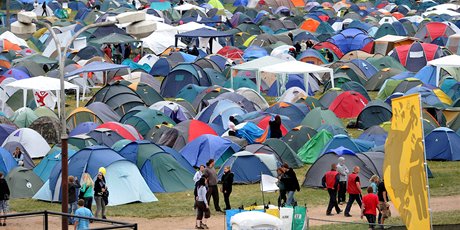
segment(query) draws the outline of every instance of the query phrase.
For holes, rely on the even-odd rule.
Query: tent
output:
[[[366,98],[359,93],[354,91],[347,91],[343,93],[342,93],[330,104],[329,109],[336,114],[338,118],[353,118],[357,117],[362,110],[366,105],[368,101]]]
[[[341,148],[339,147],[345,148],[354,152],[365,152],[369,150],[370,148],[374,147],[374,143],[370,141],[361,140],[353,139],[346,135],[342,134],[338,134],[333,137],[323,148],[321,153],[326,153],[331,151],[334,149]]]
[[[359,166],[361,170],[358,176],[360,177],[361,185],[362,189],[368,187],[370,184],[369,180],[371,176],[376,175],[381,177],[383,176],[380,172],[383,165],[383,161],[384,153],[375,154],[371,154],[367,155],[363,153],[354,153],[349,150],[342,154],[338,154],[335,152],[331,152],[321,155],[314,164],[310,167],[305,176],[305,180],[301,186],[322,188],[322,178],[325,173],[330,170],[331,164],[338,162],[338,158],[342,156],[346,159],[345,163],[348,168],[351,169],[356,166]]]
[[[120,155],[126,158],[138,166],[139,169],[147,184],[152,192],[177,192],[192,189],[194,186],[193,175],[179,164],[173,156],[166,152],[161,147],[146,141],[138,141],[136,142],[132,142],[124,146],[119,152]]]
[[[285,142],[296,152],[309,140],[315,135],[316,135],[317,131],[307,126],[297,126],[292,129],[284,136],[281,139]]]
[[[460,66],[460,56],[458,55],[450,55],[448,56],[436,58],[434,60],[428,61],[428,65],[431,65],[436,67],[436,85],[434,86],[439,86],[441,75],[440,77],[441,68],[446,67],[452,67],[459,68]]]
[[[5,140],[1,146],[4,147],[10,145],[12,149],[10,151],[14,150],[15,146],[11,146],[16,144],[22,146],[25,152],[29,154],[31,158],[39,158],[45,156],[49,151],[51,149],[48,144],[45,140],[40,134],[33,130],[28,128],[20,128],[9,135]]]
[[[337,118],[335,114],[332,111],[318,107],[310,111],[305,117],[302,121],[301,124],[312,128],[317,129],[322,125],[327,124],[334,125],[340,127],[344,127],[342,121]]]
[[[332,134],[325,130],[321,130],[309,140],[299,149],[297,153],[299,158],[305,163],[311,164],[315,162],[322,152],[322,149],[323,151],[325,145],[333,138]]]
[[[376,100],[369,102],[366,106],[357,117],[357,121],[356,123],[358,128],[365,129],[366,129],[374,125],[379,125],[382,123],[391,119],[392,113],[391,106],[380,100]]]
[[[40,162],[33,170],[34,173],[44,182],[48,179],[55,165],[60,163],[61,161],[61,152],[62,152],[61,148],[56,145],[52,147],[50,151]],[[76,151],[70,146],[69,145],[68,153],[68,157],[71,157]]]
[[[32,122],[29,126],[29,128],[34,130],[38,132],[46,141],[46,142],[50,144],[54,144],[60,142],[61,132],[61,125],[59,119],[52,117],[42,116]]]
[[[144,110],[136,113],[132,116],[124,120],[123,124],[127,124],[132,126],[144,137],[148,134],[149,130],[153,128],[156,125],[163,124],[161,123],[166,122],[169,124],[175,125],[175,122],[170,118],[161,112],[156,110],[148,109]]]
[[[110,193],[108,205],[112,206],[125,204],[135,202],[152,202],[158,200],[151,191],[141,175],[136,165],[122,157],[119,154],[107,147],[97,146],[92,146],[81,150],[69,158],[69,175],[75,176],[82,179],[83,173],[89,173],[92,178],[95,178],[100,167],[106,168],[106,173],[105,177]],[[38,192],[34,195],[33,199],[49,201],[61,201],[61,165],[58,163],[52,171],[49,179]]]
[[[303,163],[299,158],[296,153],[287,143],[280,139],[274,138],[270,138],[265,140],[264,144],[275,150],[276,154],[280,157],[283,163],[285,162],[291,167],[295,168],[299,168],[303,166]]]
[[[24,107],[26,107],[27,90],[42,91],[55,91],[57,97],[56,97],[58,105],[58,109],[60,112],[60,98],[59,94],[61,89],[60,80],[55,78],[40,76],[19,80],[8,84],[5,86],[24,90],[23,91],[24,97]],[[71,83],[64,81],[64,88],[68,90],[69,89],[74,89],[77,91],[76,96],[76,106],[79,107],[79,87]],[[54,108],[54,103],[53,106]]]
[[[133,126],[119,123],[117,122],[108,122],[97,126],[98,127],[92,130],[95,130],[101,128],[109,129],[116,132],[118,134],[125,139],[128,139],[132,141],[138,140],[142,140],[143,138]]]
[[[35,195],[35,194],[43,185],[42,180],[30,169],[22,167],[16,167],[9,172],[6,176],[5,179],[7,182],[10,192],[10,198],[29,198]]]
[[[265,163],[257,156],[260,154],[256,154],[246,151],[242,151],[234,154],[224,162],[221,168],[218,173],[219,180],[222,177],[224,169],[227,165],[230,167],[234,175],[234,184],[251,184],[259,182],[261,177],[261,174],[272,175],[272,173]]]
[[[398,61],[410,71],[415,72],[419,71],[422,68],[430,61],[434,59],[437,59],[443,56],[442,49],[438,46],[433,44],[416,42],[409,45],[405,45],[396,47],[388,54],[392,57]]]
[[[4,175],[8,174],[11,170],[17,166],[17,163],[15,159],[13,158],[12,153],[11,153],[7,150],[3,148],[0,148],[0,172],[3,172]]]
[[[19,128],[23,128],[28,127],[39,117],[35,115],[35,113],[31,109],[27,107],[23,107],[15,111],[12,117],[10,117],[10,120],[15,123],[15,125],[19,127]]]
[[[218,136],[207,134],[205,134],[200,136],[194,140],[188,143],[180,152],[183,157],[194,167],[198,167],[205,164],[209,159],[214,159],[216,163],[216,166],[220,166],[226,160],[234,153],[237,152],[240,148],[239,146],[227,139]]]
[[[86,122],[92,122],[99,125],[103,123],[103,121],[93,112],[87,108],[83,107],[79,107],[75,109],[68,115],[66,122],[67,120],[67,128],[68,130],[72,130],[78,126],[80,124]]]
[[[69,137],[68,142],[68,144],[74,146],[78,149],[82,149],[86,147],[97,145],[97,141],[91,137],[85,134],[78,134],[80,135],[76,135]]]
[[[460,136],[452,130],[444,127],[440,127],[435,129],[425,137],[426,155],[427,160],[437,160],[456,161],[460,160]]]
[[[304,84],[306,93],[309,89],[309,82],[308,75],[316,73],[330,73],[330,78],[333,82],[334,77],[333,76],[333,71],[332,69],[307,63],[296,61],[288,61],[272,65],[266,66],[258,70],[261,72],[265,72],[274,73],[282,76],[278,76],[278,80],[282,90],[281,89],[280,95],[284,93],[283,86],[285,86],[288,74],[303,74]],[[260,82],[260,78],[258,81]],[[331,86],[334,87],[334,85]]]

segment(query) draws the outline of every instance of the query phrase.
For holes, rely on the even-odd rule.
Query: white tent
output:
[[[286,83],[288,74],[303,74],[304,78],[305,92],[308,92],[309,86],[308,82],[308,78],[309,74],[318,73],[329,73],[331,81],[332,87],[334,87],[333,69],[316,65],[298,61],[289,61],[271,65],[259,69],[260,72],[268,72],[278,74],[278,84],[281,84],[281,90],[280,94],[284,93]]]
[[[1,146],[3,147],[11,142],[16,142],[20,144],[29,155],[32,158],[37,158],[45,156],[51,148],[46,141],[39,133],[34,130],[27,128],[21,128],[16,130],[7,137]]]
[[[16,35],[9,31],[4,31],[0,36],[0,40],[6,39],[7,40],[10,42],[20,46],[27,47],[29,47],[26,41],[25,40],[18,37]]]
[[[439,86],[440,79],[440,72],[441,68],[448,67],[453,67],[460,68],[460,56],[458,55],[448,55],[450,56],[445,56],[440,58],[429,61],[428,64],[436,67],[436,86]]]
[[[261,80],[260,71],[261,68],[272,65],[286,62],[286,61],[275,57],[269,56],[265,56],[260,58],[237,65],[231,67],[231,87],[233,90],[233,71],[235,70],[250,71],[255,71],[256,73],[256,78],[257,92],[260,93]]]
[[[36,76],[38,77],[34,77],[15,81],[6,85],[7,89],[9,87],[13,88],[22,89],[23,91],[24,107],[26,107],[27,99],[27,90],[44,91],[55,91],[57,96],[58,108],[60,112],[59,94],[60,96],[60,79],[48,77],[40,76]],[[64,81],[64,89],[74,89],[77,91],[76,96],[76,102],[77,102],[76,106],[79,107],[79,86],[68,82]]]
[[[143,43],[142,44],[144,48],[148,48],[158,55],[165,51],[168,48],[175,45],[175,36],[178,32],[177,28],[160,22],[156,22],[156,30],[151,34],[148,37],[141,39]],[[179,41],[178,46],[179,47],[186,47],[186,45]]]

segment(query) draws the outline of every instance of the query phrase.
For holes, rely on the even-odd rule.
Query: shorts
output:
[[[380,202],[378,206],[378,208],[382,215],[382,218],[387,219],[389,217],[391,217],[391,213],[390,209],[389,204],[384,202]]]
[[[5,214],[9,212],[9,207],[8,200],[0,200],[0,212],[4,212],[2,213]]]
[[[202,201],[198,201],[196,202],[197,212],[197,220],[203,220],[203,214],[205,219],[206,217],[206,219],[210,217],[210,212],[209,208],[206,208],[206,204]]]

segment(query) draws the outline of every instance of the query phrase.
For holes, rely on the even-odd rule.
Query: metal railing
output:
[[[49,217],[54,216],[59,216],[62,218],[66,218],[71,217],[85,219],[95,222],[99,222],[112,225],[113,226],[100,227],[90,228],[93,230],[98,230],[121,229],[130,229],[137,230],[138,228],[137,223],[127,223],[119,221],[89,217],[73,215],[67,213],[63,213],[44,210],[44,211],[29,212],[23,213],[16,213],[4,215],[0,215],[0,219],[7,218],[17,218],[26,217],[43,216],[43,230],[49,230]]]

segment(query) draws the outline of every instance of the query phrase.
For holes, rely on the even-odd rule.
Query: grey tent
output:
[[[90,136],[83,134],[79,134],[81,135],[77,135],[70,137],[69,137],[68,141],[69,145],[73,145],[74,146],[78,149],[82,149],[86,147],[97,145],[97,141]]]
[[[60,142],[60,133],[61,127],[59,119],[52,117],[42,116],[35,120],[30,124],[29,128],[34,130],[38,132],[46,141],[47,143],[51,144],[55,144]]]
[[[299,158],[294,150],[286,143],[283,140],[275,138],[269,138],[263,143],[275,150],[277,154],[281,157],[283,163],[287,163],[290,167],[295,168],[299,168],[303,166],[303,163]]]
[[[38,190],[43,186],[43,181],[31,170],[33,169],[29,169],[22,167],[17,167],[12,169],[5,178],[8,184],[10,191],[10,198],[29,198],[33,197]]]
[[[315,135],[318,134],[316,130],[306,126],[297,126],[289,131],[286,135],[281,138],[285,142],[296,152],[306,143]]]
[[[361,170],[359,174],[362,189],[363,188],[368,187],[370,184],[369,180],[371,176],[376,175],[382,177],[381,171],[382,165],[376,165],[378,164],[383,163],[383,153],[369,153],[369,155],[360,153],[339,155],[333,152],[329,152],[320,156],[311,167],[310,167],[305,176],[305,179],[301,186],[310,187],[322,187],[322,178],[326,172],[330,170],[331,164],[338,162],[338,158],[342,156],[346,159],[345,164],[351,172],[354,166],[359,166]]]
[[[378,125],[382,123],[391,119],[392,115],[392,111],[390,106],[386,103],[380,100],[375,100],[370,102],[365,106],[365,107],[360,113],[357,118],[357,127],[361,129],[366,129],[374,125]]]
[[[118,114],[111,108],[106,104],[101,102],[94,102],[85,107],[87,107],[90,110],[98,116],[102,121],[104,123],[112,121],[118,122],[121,118],[119,114]]]
[[[104,128],[97,128],[88,133],[88,136],[92,137],[99,145],[104,145],[110,147],[114,145],[117,141],[124,139],[122,136],[121,136],[116,132],[112,130]]]
[[[35,165],[30,155],[25,149],[22,145],[21,143],[13,141],[7,143],[2,147],[12,154],[18,146],[23,154],[23,167],[32,169],[36,166]]]

